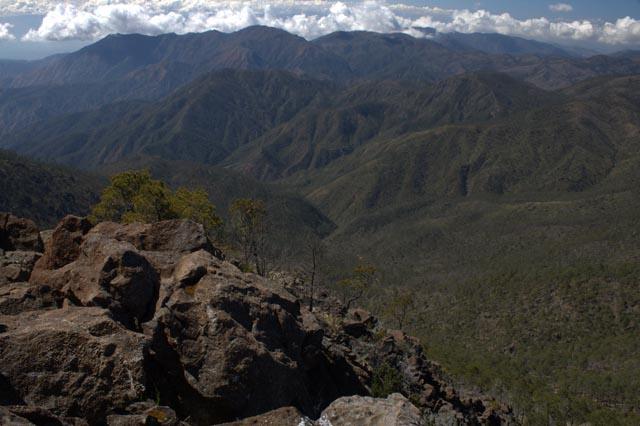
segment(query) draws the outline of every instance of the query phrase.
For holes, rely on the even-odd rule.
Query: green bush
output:
[[[371,392],[373,397],[381,398],[385,398],[390,394],[402,391],[402,380],[401,373],[396,368],[385,362],[373,370]]]
[[[216,214],[215,207],[211,204],[205,191],[200,189],[194,190],[179,188],[174,192],[162,181],[152,179],[149,170],[130,171],[114,175],[110,180],[110,184],[102,192],[100,200],[93,208],[90,218],[94,221],[111,221],[127,223],[140,222],[152,222],[171,219],[189,219],[202,224],[208,232],[219,231],[223,221]]]

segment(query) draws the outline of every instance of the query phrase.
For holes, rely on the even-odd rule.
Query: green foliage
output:
[[[189,219],[202,224],[207,230],[212,231],[221,229],[222,225],[222,219],[216,213],[216,209],[210,201],[207,192],[203,189],[198,189],[191,191],[183,187],[177,189],[171,198],[171,208],[178,217]]]
[[[399,371],[388,363],[384,363],[373,370],[371,389],[372,396],[378,398],[384,398],[393,393],[398,393],[402,391],[402,377]]]
[[[132,171],[121,173],[111,177],[109,186],[104,189],[101,195],[100,202],[93,207],[91,218],[95,221],[111,221],[129,223],[137,221],[142,222],[150,222],[174,218],[169,207],[169,189],[161,182],[153,180],[149,172],[145,171]]]
[[[210,232],[218,230],[222,223],[221,219],[216,215],[215,208],[209,201],[206,192],[200,189],[192,191],[185,188],[179,188],[174,194],[166,184],[158,180],[154,180],[148,170],[124,172],[113,176],[109,186],[104,189],[101,196],[100,202],[93,207],[91,219],[95,221],[113,221],[126,223],[141,222],[152,222],[177,218],[190,219],[202,224]]]

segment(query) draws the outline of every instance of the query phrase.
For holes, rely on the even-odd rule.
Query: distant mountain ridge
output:
[[[576,56],[569,51],[554,45],[524,38],[493,33],[470,33],[451,32],[447,33],[437,33],[435,40],[444,45],[456,49],[467,48],[473,50],[478,50],[486,53],[495,54],[528,55],[527,54],[550,56],[571,57]]]
[[[340,78],[349,72],[340,59],[301,38],[277,29],[266,27],[250,27],[230,34],[214,31],[181,35],[167,34],[156,36],[146,36],[137,34],[125,35],[117,34],[109,36],[76,52],[63,56],[58,60],[16,77],[11,86],[15,88],[39,85],[62,85],[111,81],[134,78],[137,74],[150,72],[155,68],[168,70],[177,64],[184,64],[192,68],[191,77],[213,70],[225,68],[244,69],[280,69],[303,73],[317,77]]]
[[[632,55],[598,56],[587,58],[573,57],[555,46],[528,40],[494,34],[445,34],[432,39],[421,39],[402,34],[383,34],[367,32],[338,32],[310,41],[278,29],[254,26],[230,34],[213,31],[183,35],[167,34],[158,36],[128,35],[111,35],[74,53],[56,56],[33,62],[0,61],[0,136],[46,119],[99,108],[110,103],[135,100],[157,100],[190,83],[208,72],[225,69],[286,71],[309,78],[348,85],[364,81],[397,80],[436,82],[456,75],[473,72],[502,72],[545,89],[555,89],[569,86],[579,81],[601,75],[620,75],[640,72],[640,60]]]

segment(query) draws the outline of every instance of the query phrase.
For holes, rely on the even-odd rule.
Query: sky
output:
[[[418,27],[431,27],[441,32],[492,32],[523,37],[564,45],[570,45],[606,51],[640,48],[640,0],[412,0],[130,0],[0,0],[0,59],[34,59],[56,53],[72,51],[112,33],[140,33],[152,35],[170,32],[180,33],[199,32],[213,29],[228,32],[235,31],[251,25],[265,25],[277,27],[310,39],[335,31],[366,30],[382,32],[402,32],[418,37],[425,37]]]

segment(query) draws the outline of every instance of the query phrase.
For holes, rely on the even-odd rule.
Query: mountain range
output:
[[[366,303],[381,313],[385,287],[410,289],[420,303],[409,326],[424,339],[426,350],[460,379],[507,398],[531,424],[578,422],[636,424],[639,420],[640,366],[628,360],[637,348],[640,298],[632,278],[640,255],[637,220],[640,155],[640,54],[629,50],[610,55],[587,55],[549,44],[495,34],[440,34],[424,28],[426,38],[366,32],[338,32],[309,41],[274,28],[252,27],[236,32],[154,36],[112,35],[78,51],[34,62],[0,61],[0,146],[26,157],[4,154],[0,172],[16,181],[40,182],[53,197],[73,201],[53,205],[41,213],[22,194],[40,194],[29,186],[0,198],[0,206],[49,225],[65,212],[85,213],[110,173],[143,167],[172,186],[204,187],[222,213],[235,197],[265,198],[275,223],[274,241],[303,258],[307,236],[325,239],[333,279],[363,258],[376,265],[385,277]],[[64,165],[49,166],[31,159]]]
[[[383,79],[434,82],[453,75],[476,71],[501,72],[546,89],[557,89],[594,76],[638,73],[640,58],[628,52],[607,56],[577,57],[552,45],[506,36],[479,34],[450,34],[433,39],[419,39],[400,34],[380,34],[367,32],[335,33],[309,41],[280,30],[266,27],[250,27],[230,34],[213,31],[198,34],[149,36],[135,35],[113,35],[73,53],[31,62],[19,61],[0,61],[0,125],[3,132],[27,126],[47,117],[93,109],[116,101],[157,99],[209,72],[226,68],[242,70],[284,70],[311,78],[346,83],[362,80],[379,80]],[[487,46],[484,50],[477,50],[478,45]]]

